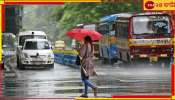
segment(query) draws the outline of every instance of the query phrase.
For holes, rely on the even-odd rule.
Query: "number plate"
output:
[[[43,63],[43,60],[39,58],[35,58],[35,60],[33,57],[32,61],[34,65],[39,65]]]
[[[36,65],[44,64],[44,62],[40,61],[36,61],[32,63]]]
[[[35,59],[32,60],[34,61],[41,61],[43,60],[39,58],[35,58]]]
[[[38,62],[34,62],[35,65],[40,65],[42,63]]]

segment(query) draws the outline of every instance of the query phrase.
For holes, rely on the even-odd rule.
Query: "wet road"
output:
[[[117,64],[112,66],[111,65],[107,65],[97,64],[97,68],[96,68],[99,75],[98,77],[93,77],[91,78],[94,83],[98,86],[99,97],[110,97],[113,95],[171,95],[171,76],[170,69],[168,68],[163,68],[156,66],[151,66],[145,65],[147,66],[131,67],[120,67]],[[4,96],[9,97],[19,97],[42,98],[46,98],[71,97],[75,97],[79,96],[82,92],[83,86],[81,82],[80,74],[79,69],[74,68],[67,66],[56,64],[55,65],[54,69],[46,69],[30,70],[32,69],[26,70],[17,70],[15,64],[14,63],[13,67],[17,75],[17,77],[15,78],[11,78],[5,77],[3,84],[3,92]],[[93,92],[89,87],[89,97],[93,96]]]

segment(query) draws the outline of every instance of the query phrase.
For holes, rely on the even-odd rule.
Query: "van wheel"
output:
[[[25,69],[22,67],[24,67],[19,60],[19,58],[17,58],[17,68],[20,69]]]
[[[19,62],[18,61],[18,65],[17,68],[21,70],[24,70],[25,68],[25,66]]]
[[[17,68],[20,69],[20,65],[18,57],[17,60]]]
[[[21,68],[20,69],[24,70],[25,69],[25,65],[21,64]]]

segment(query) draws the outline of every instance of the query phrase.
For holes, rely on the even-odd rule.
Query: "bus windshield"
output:
[[[159,15],[160,16],[156,15],[158,16],[154,15],[154,16],[152,15],[150,16],[139,16],[133,17],[133,34],[138,35],[153,34],[170,34],[170,22],[169,17],[164,15],[161,16]]]

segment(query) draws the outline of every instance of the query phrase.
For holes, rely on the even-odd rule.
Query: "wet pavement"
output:
[[[98,87],[99,97],[110,97],[113,95],[171,95],[171,73],[169,68],[165,67],[156,66],[150,65],[144,65],[128,67],[123,67],[116,64],[112,66],[110,65],[106,65],[98,63],[96,63],[96,68],[98,73],[98,77],[91,77],[91,79]],[[6,97],[10,97],[14,98],[18,97],[33,98],[60,98],[58,97],[65,98],[71,98],[79,96],[83,91],[83,85],[81,81],[79,69],[73,68],[71,67],[58,64],[55,63],[55,65],[54,69],[38,69],[32,70],[34,69],[21,70],[17,69],[15,63],[13,63],[12,66],[15,71],[16,75],[16,77],[5,77],[3,83],[3,95]],[[89,96],[93,98],[93,92],[89,87]]]

